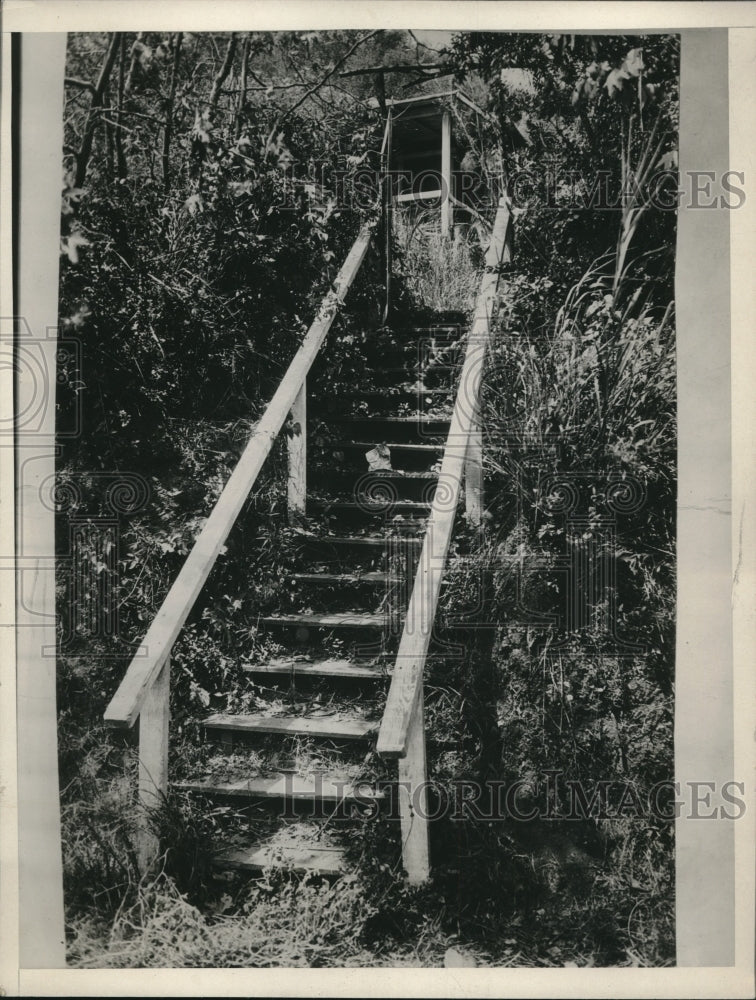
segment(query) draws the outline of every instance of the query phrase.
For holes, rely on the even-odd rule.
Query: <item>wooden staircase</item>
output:
[[[305,519],[298,519],[298,568],[287,577],[285,592],[294,584],[294,610],[287,608],[261,617],[258,624],[284,647],[277,656],[247,666],[251,682],[271,694],[269,710],[252,714],[212,714],[203,720],[206,735],[220,742],[219,753],[234,752],[242,740],[254,746],[267,739],[273,762],[283,757],[292,766],[284,772],[253,757],[252,772],[224,775],[223,780],[199,778],[182,782],[176,787],[220,801],[265,804],[277,824],[264,842],[252,839],[222,856],[222,863],[241,869],[276,867],[331,874],[347,867],[342,842],[350,826],[361,821],[347,818],[353,803],[377,805],[390,798],[385,783],[359,779],[358,766],[374,749],[411,580],[432,504],[407,498],[417,480],[405,473],[422,471],[434,486],[439,474],[430,468],[442,452],[451,414],[452,384],[461,357],[457,346],[455,366],[445,366],[443,395],[436,374],[436,399],[443,398],[446,407],[437,406],[432,421],[416,409],[365,417],[360,397],[340,401],[334,417],[314,399],[309,423],[319,426],[320,445],[309,448],[308,479],[321,475],[325,483],[337,459],[342,473],[329,492],[309,497]],[[431,374],[433,355],[422,349],[442,332],[423,328],[402,331],[393,350],[401,356],[400,377],[417,381]],[[394,476],[369,475],[365,454],[383,442],[389,446]],[[344,805],[339,823],[300,818],[331,816]],[[327,650],[334,640],[347,651],[339,659]],[[298,705],[296,712],[281,713],[283,699]],[[376,503],[375,496],[389,482],[388,494]],[[365,372],[367,382],[384,371]],[[411,565],[395,565],[408,554]],[[312,443],[312,427],[304,429]],[[380,341],[370,353],[378,355]],[[270,748],[270,736],[279,738]]]
[[[202,720],[205,734],[218,748],[209,773],[186,776],[176,787],[212,799],[254,804],[268,809],[267,838],[242,838],[226,845],[221,860],[228,867],[254,870],[273,866],[298,871],[338,872],[346,866],[342,833],[381,805],[393,779],[398,778],[399,846],[410,881],[424,882],[430,871],[422,679],[457,507],[463,497],[470,521],[480,521],[482,494],[480,390],[500,269],[509,254],[508,208],[500,203],[471,329],[424,327],[372,343],[372,361],[358,387],[337,401],[311,395],[308,420],[307,375],[372,239],[374,223],[366,224],[145,638],[104,716],[111,725],[125,727],[140,721],[140,802],[153,807],[167,791],[170,651],[191,610],[279,432],[288,418],[288,509],[299,557],[288,579],[289,605],[261,617],[258,625],[277,643],[276,655],[246,665],[253,699],[249,710],[214,712]],[[145,826],[139,853],[147,868],[160,847]],[[370,468],[367,456],[380,444],[388,446],[391,468]],[[223,754],[234,763],[224,770]]]

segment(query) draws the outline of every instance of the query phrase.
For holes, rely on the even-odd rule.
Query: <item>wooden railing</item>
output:
[[[377,741],[378,754],[399,760],[399,802],[404,866],[412,883],[421,883],[430,876],[424,718],[423,676],[463,478],[467,512],[473,523],[479,523],[482,512],[482,436],[479,422],[483,371],[489,345],[491,319],[495,307],[501,264],[510,258],[510,215],[505,198],[499,203],[473,317],[438,482],[397,655],[390,689]]]
[[[288,492],[289,517],[295,519],[304,513],[306,498],[306,378],[366,254],[378,220],[374,219],[364,224],[318,313],[221,494],[146,635],[139,653],[132,661],[103,718],[113,727],[132,727],[139,718],[139,797],[143,805],[155,804],[167,789],[170,665],[170,653],[180,631],[186,621],[289,413],[292,417],[289,440],[289,469]],[[140,844],[141,863],[146,866],[158,845],[145,828]]]

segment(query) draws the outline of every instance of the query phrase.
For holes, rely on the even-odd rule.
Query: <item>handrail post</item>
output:
[[[391,162],[393,126],[392,110],[388,108],[385,122],[384,137],[381,160],[381,237],[385,290],[385,300],[382,321],[385,325],[391,312],[393,237],[393,208],[394,194],[391,173]]]
[[[449,110],[444,110],[442,118],[441,176],[441,232],[443,239],[451,238],[453,219],[452,188],[453,181],[451,151],[451,114]]]
[[[307,383],[305,378],[291,407],[291,427],[288,439],[288,473],[287,502],[289,523],[293,525],[302,524],[306,515],[307,485]]]
[[[479,407],[476,407],[475,422],[469,436],[464,469],[465,483],[465,507],[468,520],[473,526],[477,527],[481,525],[484,500],[483,465],[483,439]]]
[[[398,789],[403,862],[410,884],[417,885],[426,882],[430,875],[429,831],[424,713],[424,696],[421,688],[409,725],[406,755],[398,760]]]
[[[146,697],[139,716],[139,766],[138,791],[141,814],[137,848],[140,871],[144,872],[148,870],[159,853],[159,841],[149,822],[149,811],[160,805],[166,795],[168,784],[168,764],[170,673],[170,659],[169,655]]]

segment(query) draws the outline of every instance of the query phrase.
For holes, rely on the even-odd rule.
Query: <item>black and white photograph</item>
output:
[[[16,508],[3,565],[3,642],[9,644],[3,771],[19,783],[1,857],[18,888],[18,912],[4,917],[20,970],[52,970],[45,995],[66,995],[65,975],[117,970],[308,970],[293,980],[238,980],[239,995],[307,995],[309,970],[341,970],[352,996],[381,990],[373,970],[440,970],[445,980],[398,979],[385,995],[508,995],[483,973],[585,974],[584,996],[748,996],[753,986],[753,680],[742,651],[753,635],[752,505],[753,475],[737,483],[735,422],[753,416],[746,348],[753,352],[753,237],[736,237],[749,204],[754,152],[739,161],[732,56],[753,51],[722,23],[686,29],[683,14],[717,4],[655,4],[671,16],[600,24],[590,12],[639,4],[561,4],[524,27],[524,4],[439,4],[437,21],[386,2],[369,18],[287,16],[276,27],[271,4],[238,4],[225,23],[209,4],[166,5],[163,21],[138,3],[114,16],[3,33],[3,377],[10,389],[2,414],[3,507]],[[686,969],[688,983],[642,978],[602,987],[606,972],[643,976]],[[200,995],[202,979],[166,980],[162,995]],[[527,996],[562,996],[558,981],[533,978]],[[100,995],[152,989],[124,978],[97,987]],[[753,4],[727,4],[733,25],[754,20]],[[2,984],[9,996],[43,987],[42,971],[25,986]]]

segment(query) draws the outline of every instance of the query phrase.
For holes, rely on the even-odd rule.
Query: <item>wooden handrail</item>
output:
[[[404,758],[407,754],[414,712],[422,690],[423,674],[456,512],[469,442],[477,427],[483,371],[489,342],[490,326],[499,280],[499,270],[505,255],[510,214],[506,200],[500,199],[486,258],[486,270],[481,281],[438,482],[425,537],[377,743],[377,752],[387,757]]]
[[[134,725],[183,625],[187,618],[249,494],[321,347],[336,315],[366,255],[377,221],[373,219],[364,224],[332,286],[264,414],[256,426],[246,447],[145,637],[146,655],[134,657],[104,716],[105,722],[116,727],[130,727]]]

